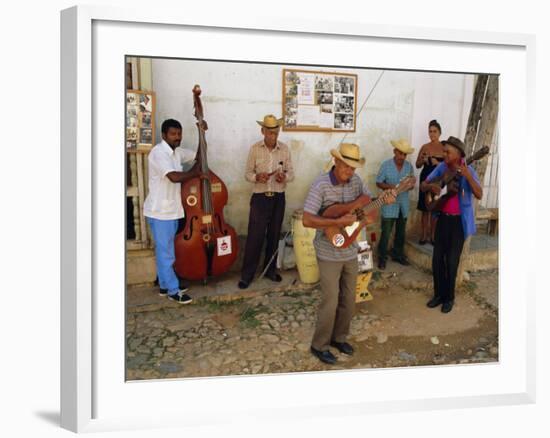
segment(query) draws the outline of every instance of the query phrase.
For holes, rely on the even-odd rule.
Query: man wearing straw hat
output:
[[[404,249],[406,224],[409,208],[409,190],[397,195],[396,203],[383,206],[381,210],[381,235],[378,247],[378,268],[382,270],[386,268],[387,250],[390,234],[395,224],[395,235],[391,252],[392,259],[403,265],[410,265],[404,254]],[[403,178],[414,175],[413,166],[406,159],[407,155],[411,154],[414,150],[406,139],[398,139],[390,142],[393,147],[393,158],[387,160],[382,163],[376,179],[376,183],[377,187],[383,190],[394,189]]]
[[[266,277],[275,282],[279,282],[283,279],[276,271],[276,262],[273,256],[278,245],[285,208],[285,195],[286,183],[294,180],[294,171],[288,146],[277,139],[284,119],[277,119],[274,115],[270,114],[264,117],[262,121],[256,121],[261,127],[261,132],[264,138],[251,146],[246,165],[245,176],[246,180],[254,184],[250,205],[248,231],[241,275],[238,287],[245,290],[252,281],[258,267],[262,245],[266,239],[265,253],[263,267]]]
[[[355,294],[358,271],[357,244],[355,243],[346,248],[336,248],[325,236],[323,229],[334,226],[342,227],[351,225],[357,220],[354,214],[349,213],[339,218],[326,218],[319,215],[319,211],[335,203],[345,203],[353,201],[363,194],[371,195],[359,176],[354,173],[356,169],[364,166],[365,158],[361,157],[359,146],[351,143],[342,143],[337,150],[332,148],[331,153],[336,162],[330,171],[321,175],[313,182],[304,204],[303,225],[317,229],[314,245],[319,266],[322,297],[319,307],[316,326],[311,345],[311,353],[321,361],[328,364],[336,364],[336,358],[329,349],[330,345],[343,354],[352,355],[355,350],[346,340],[355,305]],[[392,193],[384,199],[387,203],[396,201]]]

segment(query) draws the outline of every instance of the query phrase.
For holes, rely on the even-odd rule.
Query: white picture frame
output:
[[[139,10],[104,7],[78,6],[61,12],[61,101],[62,105],[61,160],[61,427],[80,432],[174,426],[242,421],[250,417],[271,418],[276,415],[297,418],[333,415],[362,415],[366,413],[532,403],[535,396],[534,290],[530,267],[521,255],[521,248],[534,247],[534,237],[511,233],[516,225],[534,225],[534,219],[521,217],[522,207],[534,202],[535,174],[526,172],[526,157],[535,153],[530,120],[534,120],[534,37],[527,35],[402,27],[375,26],[363,23],[336,23],[301,20],[279,21],[264,17],[233,19],[229,22],[158,9]],[[121,54],[143,56],[205,57],[216,58],[215,40],[221,37],[236,44],[251,33],[264,42],[291,40],[296,50],[275,46],[269,53],[254,51],[255,43],[225,45],[224,59],[326,64],[321,53],[314,50],[317,38],[339,47],[334,65],[349,65],[350,51],[362,46],[371,50],[367,64],[372,67],[496,73],[501,75],[501,113],[502,193],[500,209],[501,250],[507,255],[501,259],[499,306],[500,362],[496,364],[357,371],[124,383],[124,355],[119,355],[124,333],[124,248],[116,246],[124,239],[124,219],[110,220],[118,214],[104,214],[118,202],[123,209],[123,183],[117,191],[118,171],[123,179],[124,146],[111,157],[99,146],[105,138],[115,145],[124,145],[124,99],[124,64]],[[185,406],[189,416],[176,416],[157,400],[174,401],[178,391],[194,402]],[[103,105],[120,102],[120,113],[109,114],[113,124],[104,122]],[[508,147],[521,140],[525,153],[511,159]],[[430,387],[429,379],[449,379],[446,388]],[[522,173],[520,178],[510,181],[512,165]],[[400,59],[387,57],[386,51],[400,52]],[[321,403],[319,387],[331,402]],[[106,251],[105,241],[114,242],[109,255]],[[195,45],[180,43],[193,35]],[[429,49],[438,56],[420,58]],[[346,391],[364,385],[369,391]],[[310,44],[309,52],[299,51],[302,44]],[[171,42],[176,35],[180,39],[178,49]],[[291,401],[283,389],[293,388]],[[109,257],[121,257],[117,265]],[[126,38],[142,33],[144,38]],[[107,285],[112,294],[104,294]],[[108,81],[104,72],[111,70]]]

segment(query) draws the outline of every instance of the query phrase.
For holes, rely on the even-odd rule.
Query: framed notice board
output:
[[[294,69],[283,69],[283,130],[288,131],[320,131],[355,132],[356,128],[357,98],[357,74],[302,70]]]
[[[131,90],[127,90],[126,95],[126,144],[127,148],[135,148],[139,147],[146,148],[151,148],[155,140],[155,93],[151,91]]]

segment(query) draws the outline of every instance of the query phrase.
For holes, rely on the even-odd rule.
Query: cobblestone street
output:
[[[357,304],[349,340],[357,351],[350,358],[333,350],[339,361],[335,366],[324,365],[309,352],[320,294],[318,287],[307,288],[303,285],[289,284],[269,292],[229,300],[227,296],[197,297],[192,305],[181,305],[159,296],[156,288],[129,289],[128,295],[139,293],[151,298],[146,305],[134,304],[127,309],[127,380],[292,372],[362,368],[376,368],[442,364],[458,364],[498,361],[498,323],[497,319],[498,271],[470,274],[470,279],[458,289],[455,307],[451,313],[443,314],[437,309],[428,309],[425,304],[432,294],[431,276],[410,267],[404,267],[390,262],[386,271],[375,275],[369,287],[374,300]]]

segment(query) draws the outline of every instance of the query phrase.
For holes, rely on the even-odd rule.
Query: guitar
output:
[[[429,191],[425,193],[425,204],[428,211],[439,211],[445,204],[449,198],[458,192],[458,173],[456,170],[452,171],[448,169],[442,176],[432,181],[431,183],[440,184],[441,188],[447,187],[447,192],[439,195],[435,195]],[[473,162],[480,160],[488,154],[490,150],[488,146],[484,146],[466,159],[466,165],[469,165]]]
[[[341,217],[349,213],[356,215],[359,220],[347,227],[332,226],[325,229],[324,233],[328,240],[337,248],[347,248],[355,241],[359,233],[364,226],[373,219],[373,213],[382,206],[390,191],[386,191],[374,201],[367,195],[361,195],[356,200],[346,203],[341,203],[333,204],[323,209],[319,213],[320,216],[333,219]],[[413,176],[408,176],[403,178],[395,188],[396,196],[403,192],[411,189],[415,186],[416,178]]]

